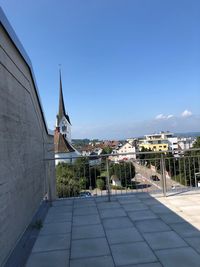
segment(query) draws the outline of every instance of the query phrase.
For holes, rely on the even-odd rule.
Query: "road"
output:
[[[135,180],[140,179],[138,180],[142,179],[146,181],[148,183],[152,184],[152,189],[156,188],[162,190],[163,186],[162,185],[162,178],[160,174],[159,173],[152,170],[145,166],[141,165],[136,162],[133,162],[134,167],[135,165],[136,176]],[[185,187],[177,182],[176,182],[169,178],[166,178],[166,182],[167,190],[171,190],[172,188],[183,187]],[[150,177],[153,175],[157,175],[160,180],[161,181],[154,181],[150,180]]]

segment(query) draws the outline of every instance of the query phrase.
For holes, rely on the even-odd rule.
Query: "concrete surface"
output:
[[[112,267],[116,266],[131,267],[175,267],[179,266],[188,267],[200,267],[200,221],[196,206],[197,207],[200,200],[200,194],[181,194],[164,198],[165,197],[152,196],[146,193],[139,193],[129,196],[116,196],[111,198],[110,204],[105,197],[76,199],[62,200],[55,201],[47,216],[48,219],[44,225],[37,240],[27,263],[25,267],[30,267],[34,266],[41,267],[46,266],[55,267],[59,266],[82,267]],[[136,211],[133,210],[129,211],[131,206],[136,205]],[[63,220],[60,224],[60,229],[59,231],[59,220]],[[56,223],[56,215],[58,219]]]
[[[54,157],[53,144],[53,136],[49,135],[46,126],[34,82],[30,67],[24,59],[18,50],[5,29],[2,25],[2,12],[0,12],[0,171],[0,266],[5,263],[7,257],[12,251],[15,245],[30,223],[40,204],[43,198],[48,195],[55,195],[55,180],[54,161],[47,162],[43,159]]]

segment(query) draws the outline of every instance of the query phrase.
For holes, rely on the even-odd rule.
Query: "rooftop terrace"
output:
[[[46,266],[51,267],[64,267],[68,266],[73,267],[81,267],[85,266],[89,267],[98,266],[108,267],[117,266],[158,267],[162,266],[167,267],[200,267],[200,205],[199,207],[200,195],[198,192],[181,193],[176,195],[171,195],[166,198],[156,195],[152,195],[146,192],[123,196],[111,196],[111,202],[107,202],[107,197],[100,197],[65,199],[54,201],[52,206],[49,210],[42,228],[25,267],[42,267]]]

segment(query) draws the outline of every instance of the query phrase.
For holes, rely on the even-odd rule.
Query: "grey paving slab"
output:
[[[78,208],[74,209],[74,215],[87,215],[98,214],[98,211],[96,207],[94,206],[88,206],[86,207]]]
[[[119,201],[115,201],[111,202],[106,202],[98,203],[97,205],[100,210],[102,209],[106,209],[119,208],[121,207],[119,203],[117,202]]]
[[[126,195],[122,196],[118,195],[117,198],[118,201],[123,201],[136,199],[136,195],[134,194],[130,194],[132,195]]]
[[[50,213],[48,213],[45,219],[44,223],[51,223],[60,222],[71,221],[72,219],[72,212],[68,212],[66,213],[61,213],[53,214],[53,215]]]
[[[176,266],[185,267],[199,267],[200,265],[200,255],[191,248],[189,246],[188,248],[184,248],[170,249],[157,251],[155,252],[160,261],[164,267],[178,267]]]
[[[103,228],[101,224],[98,225],[80,226],[73,227],[72,230],[72,239],[84,239],[93,238],[104,237],[105,235]]]
[[[107,230],[106,233],[108,241],[111,244],[123,243],[132,242],[141,241],[145,240],[143,238],[135,227],[131,227],[133,228],[127,228],[117,229]]]
[[[129,211],[130,211],[145,210],[149,208],[144,204],[142,203],[130,203],[132,204],[128,203],[130,204],[124,204],[123,206],[124,210]]]
[[[169,224],[172,223],[178,223],[185,222],[184,219],[177,215],[178,214],[173,213],[169,213],[167,214],[161,214],[159,215],[161,219],[165,222]]]
[[[108,245],[106,238],[96,238],[94,239],[73,240],[72,242],[71,249],[71,259],[81,258],[88,257],[93,257],[97,256],[110,255],[110,253]]]
[[[146,243],[147,242],[138,242],[134,243],[130,243],[122,244],[111,245],[112,254],[115,262],[116,266],[120,266],[134,264],[145,263],[157,261],[156,257]]]
[[[180,235],[183,237],[198,237],[196,236],[200,237],[200,231],[193,226],[189,223],[187,222],[183,222],[185,223],[178,223],[169,225],[174,229],[172,230],[174,230]]]
[[[69,265],[69,251],[67,250],[64,250],[60,251],[53,251],[49,252],[33,253],[31,254],[26,265],[26,267],[59,267],[68,267]]]
[[[161,203],[157,200],[153,198],[149,199],[149,198],[145,199],[141,199],[142,203],[143,203],[148,206],[151,206],[160,204]]]
[[[37,239],[32,251],[34,252],[38,252],[56,250],[66,250],[70,248],[70,234],[63,234],[61,235],[57,235],[39,236]]]
[[[161,204],[157,204],[157,205],[150,206],[151,209],[154,213],[159,214],[167,214],[172,212],[170,209],[165,206]]]
[[[71,205],[62,205],[64,206],[52,207],[49,209],[49,213],[51,211],[55,211],[56,213],[63,212],[61,213],[66,212],[71,212],[73,208],[73,206]]]
[[[70,261],[70,267],[114,267],[114,264],[111,256],[101,256],[99,257],[89,258],[85,258],[73,260]]]
[[[78,199],[57,201],[53,202],[53,207],[49,209],[44,225],[35,244],[27,266],[52,267],[63,266],[68,266],[70,242],[71,221],[73,221],[71,250],[72,252],[71,267],[88,266],[107,267],[111,266],[136,267],[172,267],[176,266],[187,267],[200,266],[199,254],[200,252],[200,232],[175,213],[175,211],[187,220],[195,221],[197,228],[198,222],[198,202],[195,197],[196,208],[190,209],[193,205],[189,196],[179,196],[178,201],[176,196],[165,198],[160,198],[161,202],[145,193],[139,193],[132,196],[111,196],[111,202],[107,202],[107,197],[83,199]],[[111,248],[115,263],[115,265],[111,256],[108,241]],[[169,208],[163,205],[171,206],[173,213]],[[72,219],[72,204],[74,209]],[[102,223],[106,232],[106,239]],[[183,206],[180,213],[180,204]],[[158,263],[158,257],[162,264]],[[101,221],[98,212],[101,214]],[[156,257],[152,250],[156,253]]]
[[[124,228],[133,227],[133,224],[130,219],[127,216],[125,217],[111,218],[103,219],[103,224],[106,230],[111,229]]]
[[[138,203],[142,203],[143,202],[139,199],[135,197],[134,198],[122,199],[120,199],[118,200],[121,205],[130,204]]]
[[[136,196],[138,199],[152,199],[154,198],[150,196],[149,193],[141,192],[139,193],[137,193]]]
[[[126,212],[121,208],[114,208],[112,209],[108,209],[100,210],[99,212],[102,219],[107,218],[117,217],[121,217],[126,216]]]
[[[141,220],[149,219],[153,219],[158,218],[152,211],[148,210],[143,210],[141,211],[132,211],[128,212],[129,217],[134,221]]]
[[[173,231],[170,231],[166,232],[161,232],[147,233],[143,235],[146,240],[149,244],[152,249],[154,250],[170,248],[174,248],[187,246],[187,245],[182,238]]]
[[[99,215],[83,215],[79,216],[74,216],[73,219],[73,224],[74,226],[89,225],[96,224],[100,224],[100,220]]]
[[[162,265],[158,262],[149,263],[151,262],[143,264],[141,264],[125,265],[127,266],[123,265],[123,267],[162,267]]]
[[[59,206],[72,206],[73,205],[73,201],[75,200],[69,199],[63,199],[61,200],[62,199],[58,200],[52,202],[52,206],[56,207]]]
[[[44,235],[61,234],[65,234],[71,232],[71,222],[64,222],[60,223],[52,223],[44,224],[40,232],[40,235]]]
[[[74,208],[79,207],[95,206],[96,206],[96,204],[94,200],[91,200],[82,199],[74,201]]]
[[[144,220],[138,221],[135,222],[135,226],[142,232],[144,233],[153,232],[158,232],[167,231],[171,230],[169,226],[160,219],[148,219]]]
[[[200,237],[187,237],[189,238],[185,238],[185,241],[198,252],[200,253]]]
[[[65,213],[72,212],[72,206],[59,206],[55,207],[51,207],[48,212],[48,214],[54,214],[52,215],[59,213]]]
[[[96,198],[95,199],[96,203],[107,202],[108,202],[108,197],[106,196],[100,196]],[[111,197],[111,201],[113,201],[114,200],[112,195]]]

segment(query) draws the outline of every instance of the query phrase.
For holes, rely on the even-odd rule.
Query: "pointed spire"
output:
[[[64,116],[65,114],[65,109],[63,96],[62,87],[61,70],[59,71],[60,75],[60,84],[59,99],[59,116],[60,118]]]
[[[59,112],[57,118],[58,116],[58,125],[63,117],[64,116],[70,124],[71,124],[68,114],[66,114],[65,109],[64,101],[63,96],[62,85],[61,70],[60,68],[59,72],[60,78],[60,82],[59,97]]]

